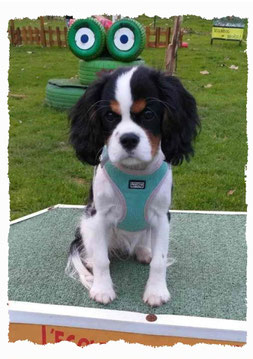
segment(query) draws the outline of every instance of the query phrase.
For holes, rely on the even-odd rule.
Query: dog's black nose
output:
[[[125,149],[130,151],[131,150],[135,148],[139,142],[139,136],[133,133],[126,133],[120,137],[120,142]]]

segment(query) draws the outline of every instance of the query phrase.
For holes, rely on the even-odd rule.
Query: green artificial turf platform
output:
[[[151,308],[142,302],[142,297],[150,266],[138,263],[133,258],[124,260],[114,259],[111,263],[111,273],[117,294],[117,299],[106,306],[96,303],[90,299],[87,291],[80,283],[68,277],[64,272],[67,261],[69,246],[74,237],[74,233],[83,210],[79,208],[60,208],[56,207],[43,213],[23,221],[11,224],[9,234],[9,300],[18,301],[122,310],[145,313],[168,314],[217,318],[239,320],[246,320],[246,273],[247,251],[245,235],[246,225],[246,214],[227,214],[172,212],[171,217],[170,248],[170,256],[176,259],[175,263],[167,269],[167,284],[172,297],[169,302],[159,308]]]

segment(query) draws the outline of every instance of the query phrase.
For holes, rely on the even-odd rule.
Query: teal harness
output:
[[[114,188],[124,209],[124,213],[117,226],[120,229],[132,232],[140,231],[151,227],[147,221],[147,210],[152,198],[156,194],[165,178],[169,168],[169,166],[166,162],[162,162],[159,168],[152,173],[142,175],[132,174],[124,172],[116,167],[108,160],[105,163],[103,167],[104,172]]]

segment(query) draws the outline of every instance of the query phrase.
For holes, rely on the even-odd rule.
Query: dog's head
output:
[[[197,113],[196,103],[192,95],[186,90],[178,79],[147,67],[142,66],[130,68],[120,68],[105,75],[90,86],[74,107],[70,113],[71,127],[70,140],[76,151],[77,157],[83,162],[96,166],[99,162],[99,157],[104,146],[107,145],[109,158],[114,163],[119,163],[129,167],[149,163],[161,149],[167,161],[174,165],[181,164],[184,158],[188,161],[193,152],[192,143],[196,135],[199,124],[199,119]]]

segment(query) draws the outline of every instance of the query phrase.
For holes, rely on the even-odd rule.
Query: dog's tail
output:
[[[71,277],[78,280],[88,289],[90,289],[93,281],[93,275],[91,271],[87,267],[85,261],[85,249],[84,245],[80,231],[80,228],[78,227],[75,234],[75,238],[72,242],[70,246],[67,265],[65,269],[65,273]]]

